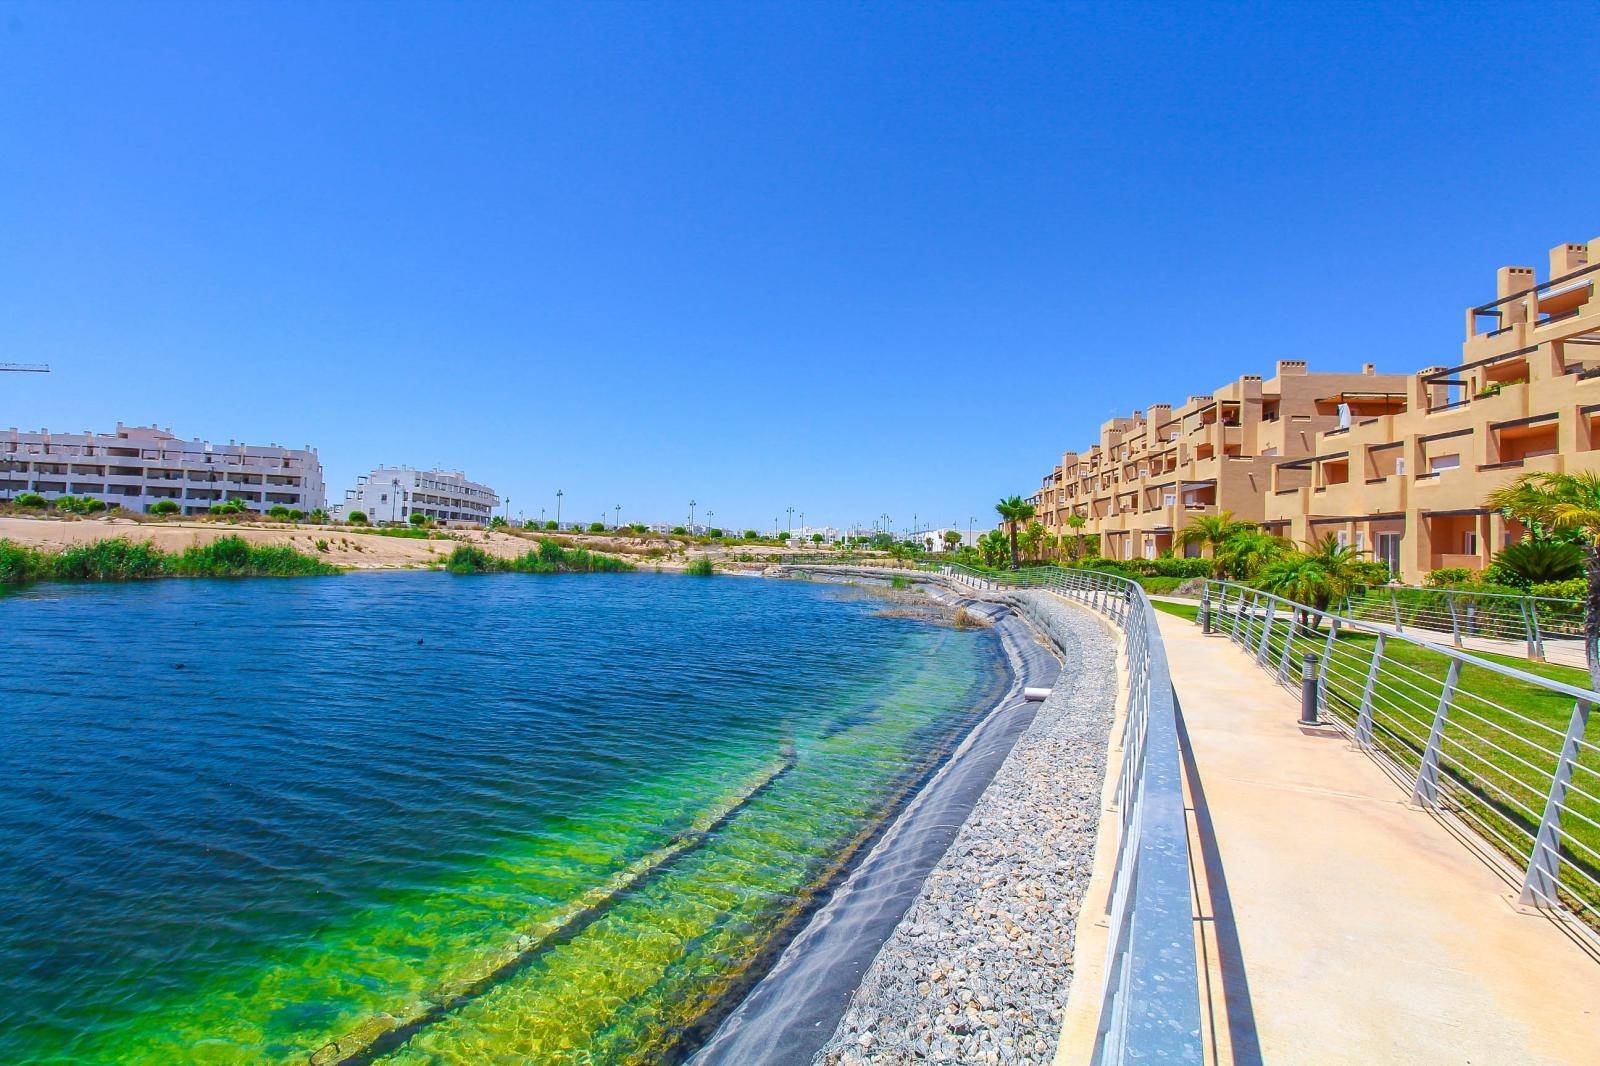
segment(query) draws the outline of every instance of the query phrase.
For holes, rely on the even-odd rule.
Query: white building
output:
[[[955,527],[931,527],[917,530],[905,537],[926,548],[931,539],[934,551],[946,551],[945,533],[954,533],[959,535],[957,546],[976,546],[977,540],[988,530],[978,529],[971,530]]]
[[[52,434],[48,429],[23,433],[14,427],[0,434],[0,499],[9,500],[27,491],[52,499],[65,495],[92,497],[134,511],[144,511],[160,500],[174,500],[185,514],[205,513],[213,503],[238,499],[258,513],[279,505],[308,512],[326,506],[325,490],[318,453],[308,445],[304,449],[240,444],[232,441],[225,445],[176,438],[169,429],[118,425],[113,433]]]
[[[408,522],[412,514],[421,514],[442,524],[488,525],[501,499],[489,486],[469,481],[461,471],[420,471],[406,467],[384,467],[358,478],[356,487],[346,491],[344,502],[335,508],[334,517],[345,518],[354,511],[364,512],[370,522]]]

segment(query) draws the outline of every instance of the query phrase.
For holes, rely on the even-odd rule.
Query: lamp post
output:
[[[689,502],[689,533],[693,535],[694,519],[694,511],[696,504],[696,500],[692,499]]]
[[[714,527],[714,511],[708,509],[707,513],[708,525],[708,529]]]
[[[786,527],[792,538],[792,530],[793,516],[795,509],[792,505],[786,508],[788,523]]]
[[[614,507],[614,529],[620,529],[620,504],[616,504]]]
[[[559,487],[556,493],[557,502],[556,517],[557,528],[559,531],[560,525],[560,519],[562,499],[564,492]]]

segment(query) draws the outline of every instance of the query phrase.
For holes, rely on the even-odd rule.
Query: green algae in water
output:
[[[347,772],[386,802],[368,807],[340,851],[313,835],[300,846],[366,858],[325,868],[276,860],[295,876],[264,875],[227,920],[238,941],[215,937],[216,920],[196,923],[213,936],[205,953],[170,951],[171,970],[143,970],[117,984],[91,971],[55,1009],[79,1026],[0,1024],[0,1057],[7,1061],[304,1063],[319,1050],[415,1017],[556,929],[563,935],[418,1029],[379,1062],[655,1062],[674,1054],[685,1030],[743,981],[770,941],[948,740],[1001,675],[992,636],[869,617],[870,605],[840,604],[791,585],[628,578],[589,599],[579,578],[557,596],[510,580],[445,606],[458,643],[541,689],[538,704],[509,716],[499,703],[431,746],[436,716],[395,701],[384,710],[416,765],[372,769],[356,760]],[[267,604],[240,590],[239,642],[249,648],[252,623],[275,636],[296,626],[299,599],[276,593]],[[351,603],[319,590],[304,615],[321,626],[344,610],[368,623],[397,591],[357,586]],[[795,761],[706,836],[658,867],[653,859],[745,797],[792,741]],[[731,618],[751,629],[752,655],[708,665],[704,653]],[[457,686],[452,659],[426,658],[407,675],[407,685]],[[336,657],[322,680],[298,694],[286,736],[308,733],[299,710],[340,673]],[[612,681],[648,697],[591,709],[590,692]],[[218,744],[205,720],[183,719],[192,760]],[[292,776],[291,802],[351,789]],[[415,576],[393,606],[409,618],[416,596],[440,595]],[[535,610],[545,629],[531,643],[504,636]],[[232,728],[253,729],[272,708],[258,699]],[[584,640],[609,654],[573,660],[578,620]],[[605,902],[572,926],[573,906],[598,895]],[[339,839],[342,825],[319,813],[311,828]],[[553,704],[563,672],[581,697]],[[60,624],[82,625],[84,600],[75,599]],[[427,630],[429,646],[445,645],[453,630]],[[494,731],[494,746],[472,745],[473,731]],[[409,780],[423,766],[436,774],[422,789]],[[135,596],[129,625],[148,625]],[[350,724],[364,744],[372,738],[368,722]],[[352,660],[372,654],[355,635]],[[53,635],[48,620],[35,622],[42,641]],[[321,905],[323,883],[340,892]],[[336,590],[357,578],[318,584]]]

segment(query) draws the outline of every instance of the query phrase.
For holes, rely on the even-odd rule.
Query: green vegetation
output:
[[[634,570],[633,565],[615,557],[591,552],[583,548],[567,548],[551,539],[541,539],[537,548],[514,558],[501,558],[472,545],[461,545],[455,548],[445,563],[445,568],[453,574],[504,573],[622,572]]]
[[[16,496],[13,502],[16,507],[32,509],[45,509],[48,505],[48,501],[40,494],[32,492],[25,492]]]
[[[0,539],[0,585],[19,585],[41,581],[109,581],[177,577],[310,576],[338,573],[340,569],[288,547],[250,544],[241,537],[229,536],[176,553],[165,552],[148,542],[134,542],[124,538],[113,538],[51,551]]]
[[[686,574],[694,576],[711,576],[716,572],[716,568],[709,556],[699,556],[689,562],[685,569]]]
[[[152,503],[148,509],[148,513],[159,516],[175,514],[179,512],[180,506],[175,500],[163,499]]]
[[[106,503],[94,498],[65,495],[56,499],[53,503],[54,508],[58,511],[71,514],[86,515],[106,510]]]
[[[1019,496],[1014,495],[1003,499],[995,505],[995,509],[1007,526],[1009,537],[1011,564],[1013,570],[1019,569],[1020,565],[1018,537],[1018,524],[1034,517],[1035,507]]]
[[[588,531],[595,534],[604,533],[606,530],[605,524],[599,521],[594,521],[589,524]]]
[[[348,524],[355,525],[367,525],[369,520],[366,513],[362,511],[356,510],[349,513],[346,520]]]
[[[419,529],[423,528],[432,524],[432,520],[427,516],[419,512],[412,512],[408,520],[409,524],[413,527]]]
[[[545,522],[544,527],[547,530],[554,531],[559,529],[559,523],[554,520],[549,520]]]
[[[1546,531],[1579,547],[1583,572],[1586,579],[1584,628],[1586,661],[1590,688],[1600,689],[1600,607],[1600,475],[1592,473],[1565,474],[1551,473],[1534,473],[1525,475],[1489,495],[1485,503],[1514,517],[1536,534]]]
[[[208,508],[209,514],[217,516],[223,516],[247,513],[248,509],[243,501],[235,499],[222,502],[214,503]]]
[[[743,532],[743,539],[750,540],[756,540],[760,539],[760,533],[757,531],[752,529],[748,529]]]

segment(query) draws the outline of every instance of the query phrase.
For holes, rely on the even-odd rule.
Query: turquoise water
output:
[[[1005,678],[994,635],[875,617],[876,604],[816,584],[660,575],[478,576],[415,573],[295,580],[205,581],[33,588],[0,599],[0,1062],[660,1062],[682,1054],[703,1018],[758,968],[773,938]]]

